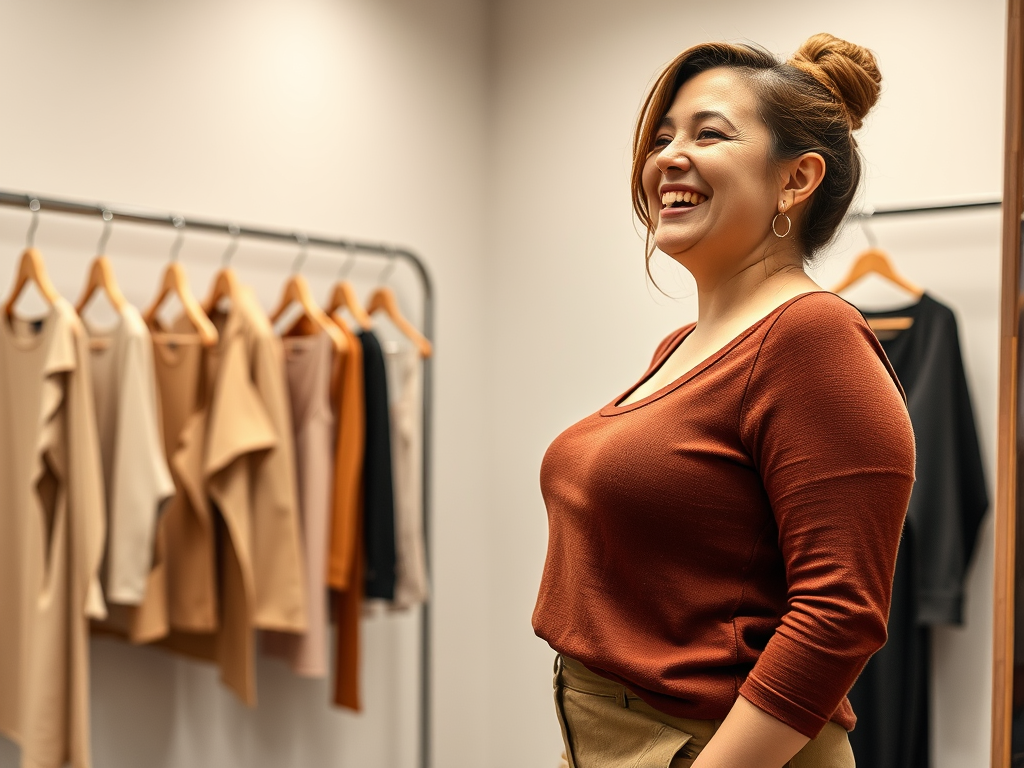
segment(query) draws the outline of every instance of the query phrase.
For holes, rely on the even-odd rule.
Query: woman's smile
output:
[[[691,188],[678,185],[662,185],[661,190],[661,216],[673,216],[682,214],[693,210],[708,200],[708,196]]]

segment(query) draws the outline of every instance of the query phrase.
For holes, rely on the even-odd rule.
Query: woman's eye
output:
[[[667,146],[671,143],[671,139],[666,136],[660,136],[655,139],[653,143],[653,147],[657,148],[661,148]]]
[[[697,139],[708,139],[725,138],[725,135],[713,129],[705,128],[699,131],[697,135]]]

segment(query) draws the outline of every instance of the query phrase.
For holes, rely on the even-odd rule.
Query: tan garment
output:
[[[304,635],[265,631],[261,648],[266,654],[287,659],[296,674],[308,677],[325,677],[327,673],[327,621],[326,588],[324,578],[327,560],[329,520],[333,479],[334,447],[336,431],[330,396],[333,346],[330,337],[323,333],[312,336],[292,336],[283,338],[284,353],[296,453],[300,509],[303,528],[307,589],[309,596],[309,626]]]
[[[280,344],[251,291],[242,287],[233,298],[231,312],[211,314],[220,334],[216,348],[207,352],[206,378],[210,404],[205,425],[205,450],[198,460],[210,503],[217,512],[220,612],[220,622],[216,634],[172,637],[165,644],[182,653],[218,662],[222,681],[251,707],[256,703],[254,636],[256,627],[302,633],[308,622],[290,415]]]
[[[619,768],[623,766],[661,766],[665,768],[690,768],[721,725],[722,720],[705,720],[676,717],[660,712],[625,687],[594,673],[577,660],[560,655],[555,661],[554,684],[555,707],[565,746],[563,766],[570,768]],[[816,737],[807,743],[783,768],[855,768],[855,762],[847,732],[835,722],[828,722]]]
[[[90,344],[90,366],[106,493],[107,537],[104,570],[105,596],[108,602],[134,606],[141,602],[152,563],[153,541],[159,507],[175,490],[165,458],[159,423],[152,344],[149,332],[137,310],[129,304],[121,308],[119,324],[111,332],[101,332],[86,326]]]
[[[385,346],[385,360],[388,366],[389,392],[395,392],[396,396],[390,406],[392,465],[394,491],[396,539],[396,581],[393,608],[407,609],[425,602],[429,596],[423,514],[422,455],[422,363],[418,352],[413,346],[403,345],[393,351]]]
[[[247,529],[253,561],[254,621],[256,627],[302,633],[308,626],[307,607],[292,428],[281,344],[251,290],[240,288],[229,315],[211,314],[221,333],[213,381],[206,463],[209,493],[235,536]]]
[[[170,332],[154,326],[152,335],[155,369],[163,427],[164,447],[175,486],[175,494],[165,506],[157,524],[153,566],[148,578],[145,596],[132,621],[131,638],[134,642],[152,642],[166,638],[170,632],[212,633],[219,627],[219,614],[213,513],[203,488],[202,451],[207,418],[206,396],[204,392],[205,351],[198,335],[180,321]]]
[[[44,320],[27,322],[0,315],[0,598],[0,731],[22,747],[22,766],[29,768],[59,768],[69,761],[76,768],[90,766],[88,618],[106,615],[98,578],[105,532],[102,472],[88,364],[89,353],[84,330],[70,305],[60,298]]]
[[[333,590],[334,615],[337,626],[335,635],[334,704],[358,711],[361,709],[360,682],[360,664],[361,646],[360,635],[364,585],[364,560],[362,527],[363,509],[362,482],[365,435],[365,404],[361,342],[345,323],[339,320],[338,324],[348,340],[347,352],[338,359],[334,395],[338,429],[335,454],[335,472],[328,574],[328,584]]]
[[[167,540],[169,563],[178,558],[176,547],[194,554],[216,541],[213,616],[209,627],[164,635],[161,644],[182,654],[218,663],[222,681],[251,707],[256,703],[254,636],[256,627],[303,633],[308,621],[289,407],[280,344],[251,291],[242,287],[233,298],[231,312],[210,315],[220,331],[218,345],[200,354],[201,383],[196,407],[188,418],[171,464],[194,513],[193,539]],[[173,596],[194,590],[210,603],[204,562],[200,576],[168,569],[167,594]],[[165,419],[169,410],[187,411],[185,404],[165,404]],[[182,370],[183,387],[191,386],[194,373]]]

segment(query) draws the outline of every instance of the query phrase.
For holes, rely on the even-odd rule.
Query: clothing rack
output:
[[[50,212],[97,217],[108,223],[117,221],[172,228],[181,233],[186,230],[197,230],[239,238],[243,237],[341,250],[353,256],[370,255],[387,258],[393,265],[395,258],[406,261],[418,276],[423,292],[423,335],[433,342],[434,324],[434,293],[430,275],[423,260],[413,251],[384,244],[347,239],[308,235],[304,233],[237,225],[231,222],[189,217],[137,208],[87,203],[60,198],[40,196],[0,189],[0,205],[27,209],[33,213]],[[419,768],[430,768],[431,764],[431,631],[431,612],[429,601],[421,604],[420,669]],[[423,532],[429,571],[430,515],[430,457],[432,414],[431,359],[423,360],[423,466]]]

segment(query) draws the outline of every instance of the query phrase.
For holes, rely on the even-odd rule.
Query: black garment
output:
[[[849,696],[859,721],[850,738],[858,765],[874,768],[927,768],[929,762],[930,627],[944,624],[961,625],[964,581],[988,498],[977,434],[961,356],[955,316],[949,308],[925,294],[917,304],[900,310],[863,313],[866,318],[913,317],[913,325],[905,331],[877,333],[905,391],[916,440],[916,477],[896,567],[887,644],[869,661]]]
[[[357,333],[362,346],[365,392],[365,451],[363,469],[364,497],[364,543],[366,555],[365,591],[366,597],[393,600],[396,580],[396,536],[390,437],[390,422],[386,373],[383,351],[377,338],[371,330]]]

